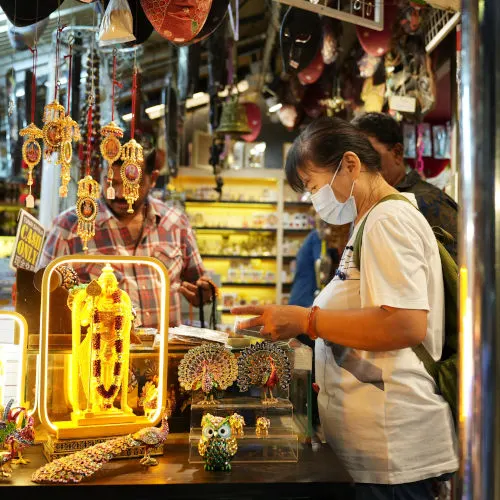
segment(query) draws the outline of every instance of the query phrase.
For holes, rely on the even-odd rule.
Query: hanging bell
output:
[[[227,101],[223,103],[219,127],[214,131],[218,134],[223,135],[229,135],[234,137],[238,137],[242,135],[249,134],[252,130],[249,124],[245,106],[239,102],[238,94],[233,94]]]

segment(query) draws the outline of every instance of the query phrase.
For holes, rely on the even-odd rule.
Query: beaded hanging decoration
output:
[[[114,328],[115,338],[113,344],[115,355],[115,360],[113,370],[113,380],[106,389],[101,377],[102,373],[101,357],[102,359],[101,346],[101,320],[99,311],[94,307],[93,317],[92,354],[92,374],[96,381],[96,391],[103,399],[107,400],[104,406],[107,410],[112,407],[111,401],[116,395],[121,385],[123,354],[123,329],[124,319],[122,315],[116,315],[114,318]],[[95,298],[101,294],[102,288],[94,279],[86,288],[87,294]],[[118,289],[112,294],[113,304],[120,304],[122,300],[122,292]]]
[[[27,208],[34,208],[34,197],[32,193],[33,177],[33,171],[36,165],[40,162],[42,154],[41,147],[37,140],[43,138],[43,131],[34,124],[35,114],[36,92],[36,74],[37,48],[35,44],[34,50],[30,48],[33,55],[32,87],[31,104],[31,123],[26,127],[20,130],[19,134],[25,138],[22,149],[22,157],[28,168],[28,175],[27,184],[29,191],[25,202]]]
[[[99,198],[100,186],[98,182],[93,179],[89,174],[85,178],[81,179],[78,183],[76,210],[78,219],[77,234],[82,239],[84,251],[88,250],[88,246],[87,242],[95,236],[95,220],[98,212],[97,199]]]
[[[143,147],[134,139],[135,125],[135,112],[136,102],[137,80],[137,69],[134,63],[134,68],[132,90],[132,111],[131,134],[131,140],[122,146],[122,151],[121,158],[123,161],[120,171],[123,184],[123,196],[127,201],[129,206],[127,212],[134,213],[132,206],[139,196],[139,190],[142,174],[142,170],[141,166],[143,162]]]
[[[103,157],[108,163],[107,176],[108,187],[106,191],[106,197],[111,200],[115,198],[115,191],[112,184],[113,182],[113,171],[112,167],[113,163],[121,157],[122,151],[122,147],[120,139],[123,138],[124,132],[114,121],[114,115],[115,107],[114,103],[115,99],[115,86],[123,87],[116,79],[116,49],[113,50],[113,56],[112,96],[111,103],[112,115],[111,122],[101,128],[101,134],[103,139],[100,145],[100,150]]]

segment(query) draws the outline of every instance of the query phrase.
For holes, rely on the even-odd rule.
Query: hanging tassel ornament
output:
[[[32,193],[33,177],[33,169],[41,161],[42,152],[41,147],[37,140],[43,138],[43,131],[34,124],[35,114],[36,92],[36,81],[37,49],[36,44],[34,49],[30,49],[33,55],[32,85],[31,106],[31,123],[19,132],[25,139],[22,149],[22,156],[24,161],[28,167],[28,175],[27,184],[29,189],[29,193],[26,198],[26,208],[34,208],[34,197]]]
[[[135,111],[137,84],[137,71],[134,64],[134,69],[132,91],[132,111],[131,134],[131,140],[122,146],[122,151],[121,158],[123,162],[120,173],[123,184],[123,196],[127,201],[129,206],[127,212],[134,213],[132,206],[139,196],[139,190],[142,174],[142,170],[141,166],[143,162],[143,147],[134,139],[135,125]]]
[[[100,191],[100,186],[98,182],[93,179],[89,174],[78,182],[77,200],[76,209],[78,220],[77,233],[83,243],[83,251],[89,250],[87,242],[95,236],[95,222],[98,210],[97,201]]]

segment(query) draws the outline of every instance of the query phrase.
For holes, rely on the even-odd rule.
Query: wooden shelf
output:
[[[277,286],[276,285],[276,283],[268,283],[238,282],[224,282],[220,285],[223,287],[264,287],[268,288]]]
[[[284,228],[284,232],[293,233],[298,233],[309,232],[313,230],[315,228],[313,227],[309,228]]]
[[[248,256],[240,255],[233,255],[213,254],[201,254],[201,258],[214,259],[234,259],[249,260],[253,259],[268,260],[274,260],[278,257],[274,255],[271,256],[257,255],[246,255]]]
[[[236,232],[272,232],[276,233],[277,229],[275,228],[246,228],[238,227],[234,228],[226,227],[210,227],[202,226],[196,227],[196,226],[192,228],[197,231],[213,231]]]
[[[312,203],[311,202],[291,201],[285,201],[284,204],[285,207],[293,207],[295,206],[300,207],[311,207],[312,205]]]
[[[243,206],[276,206],[278,202],[268,201],[239,201],[223,200],[219,201],[198,199],[190,199],[186,200],[186,204],[208,204],[212,206],[218,206],[218,205],[226,207],[233,205],[238,207]]]

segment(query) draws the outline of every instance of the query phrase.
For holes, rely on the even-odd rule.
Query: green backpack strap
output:
[[[356,236],[353,246],[353,259],[357,268],[360,269],[361,253],[361,246],[365,224],[370,213],[377,205],[385,201],[394,200],[401,200],[410,203],[414,208],[418,210],[408,198],[400,194],[391,194],[379,200],[370,210],[361,223]],[[434,378],[437,374],[437,365],[422,343],[412,348],[416,355],[421,360],[429,374]],[[439,251],[441,255],[441,247],[443,247],[438,240]]]

